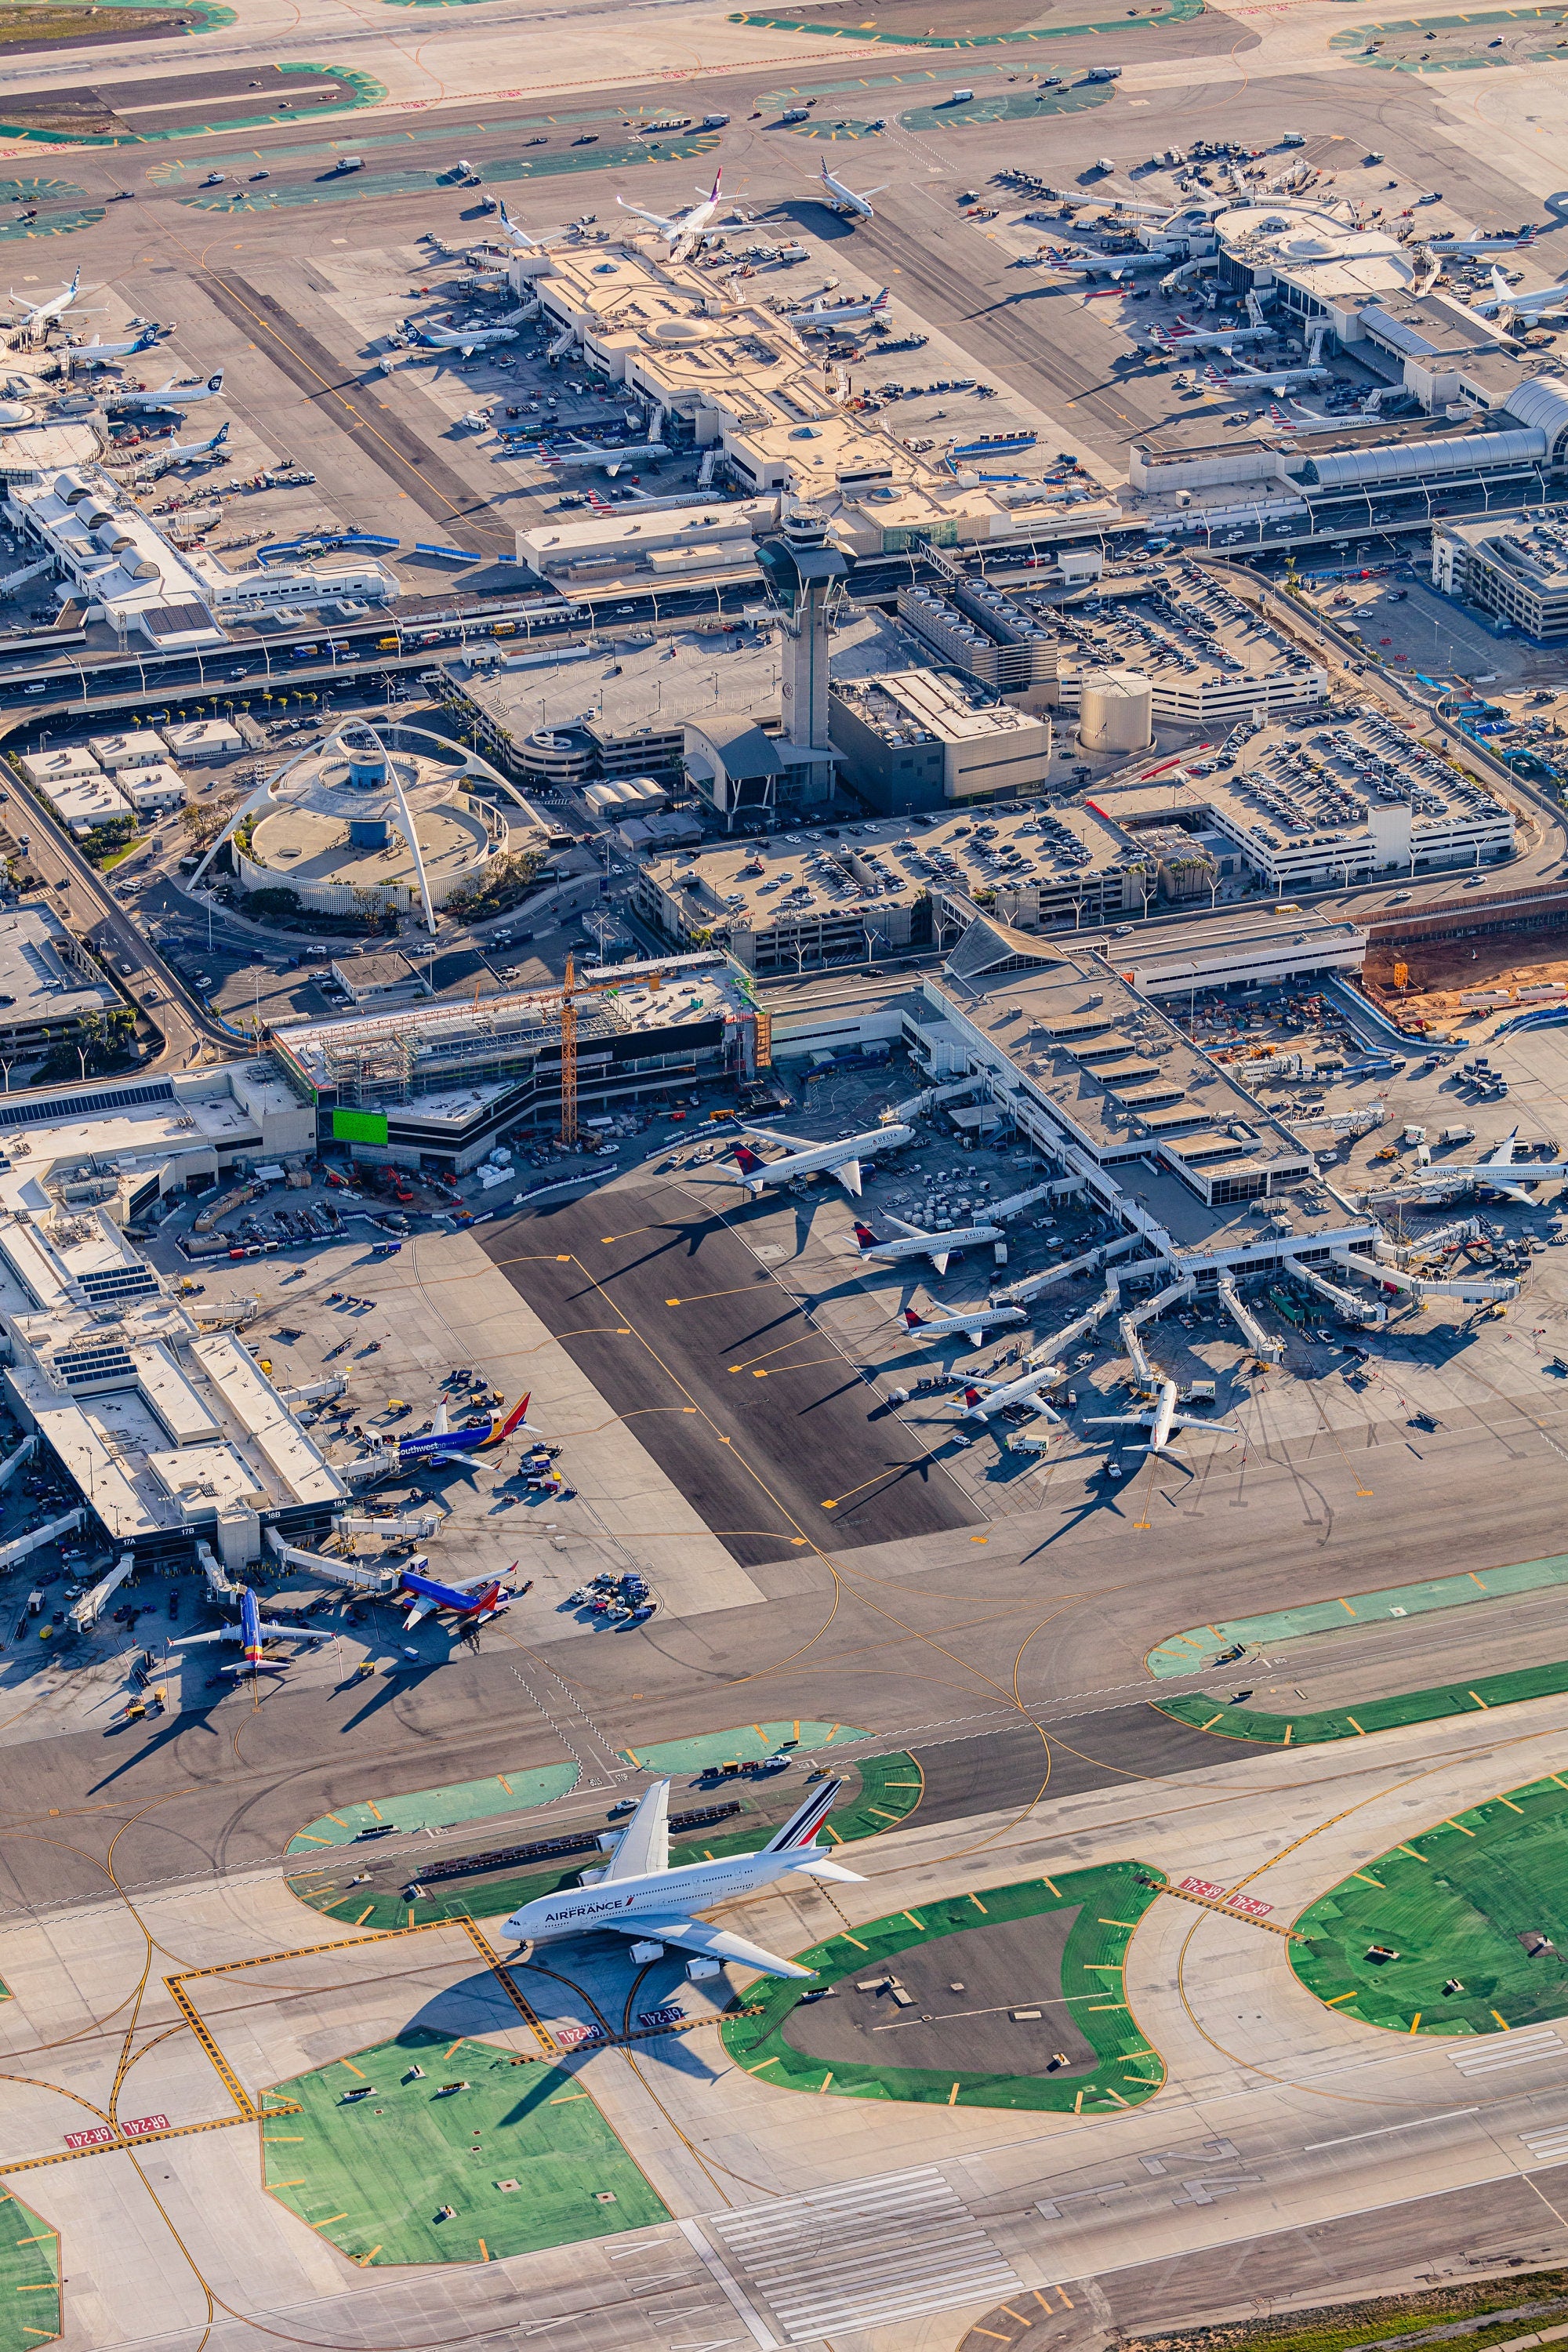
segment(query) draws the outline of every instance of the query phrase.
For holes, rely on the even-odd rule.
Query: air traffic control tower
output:
[[[781,689],[783,723],[788,741],[803,749],[829,749],[829,628],[843,595],[848,567],[846,557],[826,544],[826,520],[806,507],[786,500],[779,531],[759,541],[759,564],[770,600],[781,619],[784,637]]]

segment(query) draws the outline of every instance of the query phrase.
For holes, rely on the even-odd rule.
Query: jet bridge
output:
[[[348,1559],[314,1553],[289,1544],[275,1528],[265,1529],[265,1540],[279,1565],[298,1565],[327,1580],[373,1595],[384,1595],[395,1589],[400,1572],[395,1568],[370,1568]]]
[[[1387,1307],[1379,1302],[1372,1302],[1335,1286],[1319,1272],[1298,1260],[1287,1260],[1287,1265],[1291,1275],[1326,1300],[1339,1313],[1348,1320],[1361,1325],[1380,1326],[1387,1322]]]
[[[133,1550],[126,1550],[109,1573],[72,1605],[68,1613],[71,1624],[79,1633],[85,1633],[98,1621],[107,1601],[132,1573],[135,1566],[135,1556]]]
[[[1474,1304],[1512,1301],[1520,1296],[1522,1286],[1517,1278],[1446,1277],[1435,1279],[1413,1276],[1391,1265],[1364,1258],[1347,1248],[1334,1247],[1330,1251],[1334,1262],[1372,1280],[1412,1295],[1418,1305],[1432,1297],[1452,1297]]]
[[[1120,1281],[1115,1276],[1109,1276],[1104,1292],[1086,1311],[1041,1345],[1040,1352],[1043,1357],[1065,1356],[1066,1350],[1098,1325],[1121,1304]]]
[[[1142,1233],[1133,1233],[1096,1247],[1079,1257],[1022,1279],[993,1294],[993,1305],[1025,1305],[1047,1288],[1082,1272],[1099,1270],[1114,1258],[1142,1244],[1146,1238]]]
[[[1256,1354],[1261,1359],[1272,1363],[1279,1362],[1283,1355],[1283,1341],[1267,1331],[1243,1302],[1231,1277],[1227,1276],[1220,1277],[1217,1286],[1219,1299]]]
[[[1195,1288],[1195,1276],[1183,1275],[1138,1307],[1121,1315],[1118,1326],[1124,1349],[1131,1359],[1141,1381],[1149,1389],[1158,1388],[1161,1379],[1146,1356],[1139,1334],[1141,1326],[1157,1317],[1167,1307],[1193,1295]]]
[[[198,1540],[196,1546],[197,1560],[206,1579],[209,1596],[216,1603],[237,1602],[243,1589],[242,1585],[229,1578],[223,1565],[205,1540]]]

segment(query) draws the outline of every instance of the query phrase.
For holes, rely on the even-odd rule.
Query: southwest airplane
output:
[[[499,1578],[486,1574],[449,1585],[426,1577],[409,1567],[401,1573],[397,1599],[411,1602],[403,1630],[409,1630],[425,1617],[439,1611],[453,1611],[471,1628],[490,1621],[509,1606],[511,1594]],[[510,1574],[518,1564],[515,1560],[506,1573]]]
[[[1128,1415],[1090,1417],[1087,1425],[1139,1427],[1150,1430],[1150,1437],[1140,1449],[1156,1457],[1173,1454],[1171,1438],[1175,1429],[1200,1429],[1210,1430],[1239,1437],[1245,1433],[1235,1424],[1177,1413],[1177,1384],[1170,1379],[1162,1381],[1157,1400],[1152,1410]]]
[[[816,1974],[691,1915],[739,1896],[758,1893],[791,1873],[800,1872],[824,1881],[856,1882],[861,1877],[819,1852],[815,1841],[843,1782],[833,1778],[817,1786],[764,1848],[752,1854],[670,1867],[668,1817],[669,1780],[660,1780],[645,1792],[606,1867],[588,1883],[528,1902],[504,1922],[502,1934],[517,1942],[536,1945],[599,1930],[691,1950],[723,1961],[734,1961],[767,1975],[798,1979]]]
[[[313,1644],[336,1639],[334,1633],[289,1626],[268,1631],[262,1621],[257,1598],[248,1586],[240,1588],[240,1618],[213,1631],[178,1638],[170,1646],[193,1646],[213,1642],[236,1641],[240,1644],[241,1657],[237,1662],[225,1665],[220,1671],[227,1675],[255,1677],[264,1674],[283,1674],[289,1662],[267,1658],[267,1644],[277,1639]]]
[[[903,1310],[901,1319],[908,1333],[926,1341],[963,1333],[973,1346],[979,1346],[988,1330],[1026,1321],[1026,1310],[1014,1305],[991,1308],[977,1308],[969,1312],[959,1311],[942,1318],[927,1319],[911,1307]]]
[[[191,405],[222,394],[224,372],[221,367],[205,380],[172,379],[157,391],[132,391],[111,394],[107,404],[117,411],[153,413]]]
[[[790,324],[812,327],[832,327],[863,320],[882,321],[890,315],[891,304],[890,289],[883,288],[874,296],[858,300],[849,299],[834,304],[818,300],[786,313]]]
[[[445,1427],[446,1409],[444,1402],[437,1414],[438,1425],[431,1433],[396,1441],[399,1465],[421,1461],[447,1462],[504,1443],[519,1427],[528,1427],[526,1417],[531,1392],[527,1392],[503,1419],[498,1416],[452,1431]]]
[[[71,366],[102,364],[125,357],[135,355],[156,344],[158,330],[150,326],[132,340],[107,342],[96,334],[90,342],[74,341],[68,345],[68,355]]]
[[[721,204],[721,170],[717,172],[710,192],[704,197],[700,188],[697,192],[700,201],[683,214],[671,217],[664,217],[617,196],[616,205],[648,223],[670,247],[673,257],[681,258],[700,242]]]
[[[881,184],[866,192],[857,193],[832,174],[824,161],[821,172],[822,181],[828,193],[827,200],[835,209],[852,216],[872,220],[876,215],[868,200],[870,195],[879,192],[891,184]]]
[[[892,1260],[919,1255],[929,1257],[939,1276],[945,1273],[950,1256],[969,1246],[1003,1239],[1002,1227],[984,1223],[943,1233],[929,1233],[885,1212],[885,1222],[899,1228],[904,1238],[879,1244],[867,1225],[857,1223],[855,1232],[861,1256]]]
[[[1038,1367],[1008,1382],[980,1380],[971,1382],[963,1391],[964,1419],[984,1421],[992,1414],[1012,1404],[1026,1405],[1041,1417],[1057,1423],[1062,1418],[1045,1400],[1039,1391],[1062,1381],[1066,1368],[1055,1363]]]
[[[798,1177],[817,1173],[832,1174],[857,1198],[862,1192],[861,1162],[878,1152],[900,1147],[914,1139],[914,1129],[896,1123],[831,1143],[801,1145],[798,1139],[760,1128],[748,1128],[747,1132],[758,1140],[781,1146],[787,1156],[769,1163],[741,1143],[732,1148],[742,1183],[755,1198],[768,1185],[786,1183]]]

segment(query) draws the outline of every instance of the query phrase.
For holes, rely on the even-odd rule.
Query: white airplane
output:
[[[881,184],[865,192],[856,192],[832,174],[824,161],[821,170],[822,182],[828,193],[826,200],[834,209],[850,216],[872,220],[876,217],[868,199],[870,195],[880,192],[892,184]]]
[[[1197,1429],[1211,1430],[1238,1437],[1245,1433],[1235,1424],[1193,1416],[1184,1416],[1176,1412],[1177,1395],[1176,1382],[1167,1379],[1161,1383],[1158,1398],[1152,1409],[1135,1414],[1089,1417],[1088,1426],[1131,1426],[1149,1429],[1152,1434],[1140,1450],[1160,1457],[1173,1453],[1171,1438],[1175,1429]]]
[[[465,358],[516,337],[521,326],[534,313],[520,311],[492,323],[465,325],[455,328],[432,327],[414,331],[411,339],[416,345],[426,349],[459,351]]]
[[[856,1198],[862,1194],[861,1162],[881,1151],[900,1148],[914,1139],[914,1130],[906,1125],[893,1124],[830,1143],[801,1145],[799,1139],[757,1127],[748,1127],[747,1133],[758,1140],[781,1146],[786,1157],[767,1163],[743,1143],[733,1146],[732,1154],[739,1166],[741,1182],[755,1198],[765,1186],[790,1182],[798,1177],[819,1173],[833,1175]]]
[[[1568,305],[1568,282],[1561,281],[1545,288],[1526,291],[1511,287],[1501,269],[1494,265],[1490,276],[1492,293],[1490,298],[1471,302],[1469,307],[1481,316],[1489,319],[1504,310],[1510,311],[1516,320],[1531,325],[1545,313]]]
[[[110,394],[107,405],[117,411],[138,413],[156,413],[195,404],[222,394],[224,371],[221,367],[206,379],[173,379],[156,391],[131,391]]]
[[[1428,241],[1428,251],[1436,255],[1472,257],[1478,257],[1497,252],[1524,250],[1533,244],[1538,232],[1533,228],[1522,236],[1460,238],[1436,238]]]
[[[656,463],[673,454],[670,446],[657,440],[641,444],[592,445],[574,438],[567,448],[542,451],[544,462],[562,469],[601,468],[613,478],[625,467],[640,462]]]
[[[922,1255],[930,1259],[939,1276],[945,1273],[950,1257],[966,1247],[1003,1239],[1003,1228],[991,1224],[977,1224],[943,1233],[928,1233],[886,1212],[885,1222],[899,1228],[903,1239],[879,1243],[867,1224],[857,1223],[854,1230],[861,1256],[892,1260]]]
[[[1047,257],[1046,266],[1059,270],[1093,277],[1101,276],[1119,281],[1125,275],[1144,271],[1168,268],[1170,256],[1147,253],[1119,257],[1103,256],[1086,249],[1077,248],[1066,253],[1058,252]]]
[[[216,433],[204,441],[183,445],[177,444],[168,445],[155,452],[154,462],[160,473],[182,462],[211,456],[222,449],[231,428],[226,421]]]
[[[973,1346],[979,1346],[986,1333],[993,1328],[1022,1323],[1027,1319],[1024,1310],[1015,1305],[955,1312],[949,1317],[927,1319],[911,1307],[903,1309],[901,1318],[907,1333],[925,1340],[963,1334]]]
[[[500,231],[506,241],[518,250],[531,251],[540,249],[545,241],[542,237],[535,236],[510,220],[503,202],[498,199],[497,211]]]
[[[876,296],[860,299],[847,299],[835,303],[819,300],[805,305],[787,313],[791,325],[814,327],[834,327],[866,320],[874,322],[885,320],[890,316],[891,304],[890,289],[883,288]]]
[[[657,1945],[672,1945],[724,1961],[734,1961],[767,1975],[800,1979],[816,1974],[692,1914],[763,1889],[795,1871],[824,1880],[856,1883],[862,1876],[823,1855],[815,1842],[843,1783],[836,1779],[821,1782],[760,1853],[670,1867],[668,1835],[668,1780],[658,1781],[644,1794],[607,1865],[588,1883],[528,1902],[504,1922],[502,1934],[517,1942],[536,1945],[603,1929]]]
[[[1423,1189],[1446,1187],[1458,1181],[1482,1185],[1518,1205],[1531,1205],[1531,1193],[1523,1187],[1568,1175],[1568,1161],[1516,1163],[1513,1156],[1519,1130],[1517,1127],[1477,1164],[1434,1166],[1415,1171],[1415,1181]],[[1505,1171],[1517,1177],[1512,1184],[1505,1180]]]
[[[73,307],[79,286],[80,273],[79,266],[68,286],[58,294],[36,304],[8,289],[7,299],[24,316],[11,324],[23,328],[30,338],[45,331]]]
[[[73,341],[68,344],[67,354],[70,366],[96,366],[137,354],[156,344],[158,330],[154,327],[147,327],[132,340],[105,342],[96,334],[90,342]]]
[[[699,188],[700,202],[685,213],[667,218],[616,195],[616,205],[649,224],[670,247],[672,257],[680,259],[696,247],[712,220],[721,204],[721,168],[706,197]]]
[[[981,1378],[971,1382],[963,1391],[964,1419],[984,1422],[994,1413],[1012,1404],[1026,1405],[1042,1418],[1058,1423],[1062,1418],[1039,1392],[1044,1389],[1055,1385],[1065,1378],[1065,1367],[1058,1362],[1038,1366],[1013,1381],[1002,1381]]]

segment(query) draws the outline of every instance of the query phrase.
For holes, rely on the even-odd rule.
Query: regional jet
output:
[[[816,1841],[843,1782],[834,1778],[816,1786],[765,1847],[757,1853],[670,1867],[668,1836],[668,1780],[660,1780],[645,1792],[606,1867],[588,1883],[528,1902],[504,1922],[502,1934],[518,1943],[535,1945],[606,1929],[652,1946],[670,1945],[777,1977],[802,1979],[816,1973],[692,1915],[741,1896],[759,1893],[794,1872],[834,1882],[858,1882],[861,1876],[819,1852]]]
[[[225,371],[220,367],[205,379],[173,379],[156,391],[129,391],[111,394],[105,404],[116,412],[153,413],[176,409],[200,403],[222,394]]]
[[[902,1239],[879,1243],[868,1226],[858,1223],[854,1230],[861,1256],[891,1260],[923,1255],[930,1259],[939,1276],[945,1273],[950,1257],[966,1247],[1003,1239],[1002,1227],[991,1224],[982,1224],[940,1233],[929,1233],[885,1212],[885,1222],[899,1228]]]
[[[1161,1383],[1157,1400],[1152,1409],[1135,1414],[1089,1417],[1088,1426],[1125,1426],[1149,1429],[1151,1435],[1140,1449],[1152,1455],[1164,1456],[1173,1453],[1171,1438],[1175,1429],[1206,1429],[1241,1438],[1245,1433],[1235,1424],[1177,1413],[1177,1383],[1168,1379]]]
[[[780,1146],[787,1156],[771,1162],[764,1161],[743,1143],[732,1147],[742,1183],[755,1197],[767,1186],[785,1183],[810,1174],[831,1174],[857,1198],[862,1193],[862,1161],[882,1151],[901,1147],[914,1139],[913,1129],[895,1123],[833,1142],[803,1145],[799,1139],[757,1127],[747,1127],[747,1134],[757,1140]]]
[[[672,257],[684,258],[700,241],[721,204],[721,168],[706,197],[697,189],[700,202],[685,213],[668,218],[628,202],[617,194],[616,205],[650,225],[670,247]]]
[[[1002,1381],[983,1378],[973,1381],[963,1391],[964,1419],[984,1422],[994,1413],[1014,1404],[1026,1406],[1046,1421],[1059,1422],[1061,1417],[1046,1401],[1041,1391],[1058,1383],[1066,1377],[1065,1367],[1057,1362],[1037,1367],[1011,1381]]]
[[[170,1646],[194,1646],[214,1642],[237,1642],[241,1650],[240,1659],[219,1669],[224,1674],[254,1678],[263,1674],[283,1674],[290,1661],[270,1659],[265,1653],[273,1641],[284,1640],[309,1644],[332,1641],[336,1634],[290,1625],[267,1629],[255,1595],[248,1587],[241,1587],[239,1618],[210,1632],[177,1638]]]
[[[926,1318],[911,1308],[903,1309],[901,1318],[907,1333],[926,1341],[963,1333],[973,1346],[979,1346],[987,1332],[996,1328],[1017,1325],[1028,1319],[1023,1308],[1015,1306],[962,1310],[940,1318]]]
[[[838,212],[848,216],[872,220],[876,217],[868,197],[882,191],[890,184],[881,184],[865,192],[856,192],[832,174],[825,161],[821,168],[821,179],[827,192],[826,202]]]

